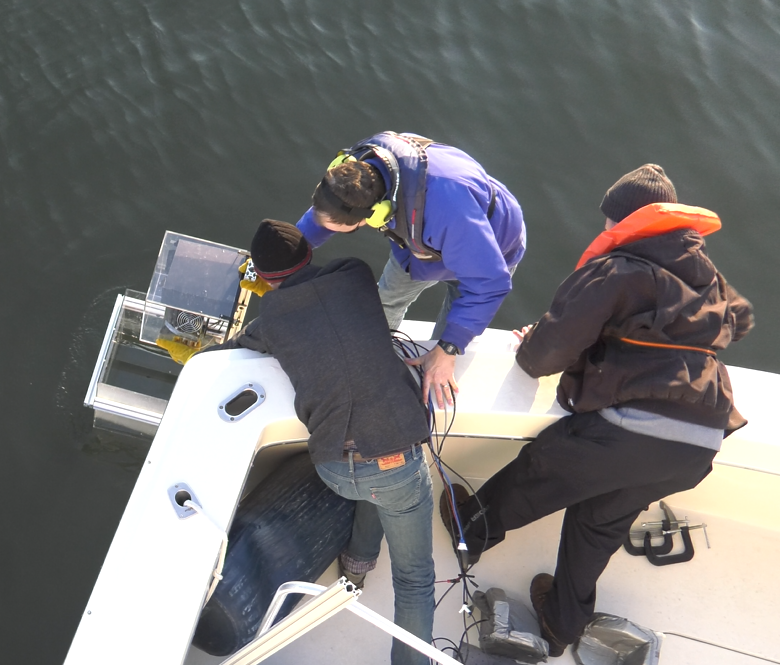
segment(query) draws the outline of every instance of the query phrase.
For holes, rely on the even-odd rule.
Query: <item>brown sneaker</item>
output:
[[[453,548],[458,556],[464,568],[468,568],[478,562],[481,554],[480,552],[473,552],[459,549],[460,538],[455,521],[451,511],[451,500],[449,491],[445,487],[440,496],[439,506],[441,519],[450,536],[451,536]],[[455,500],[457,506],[462,505],[470,496],[468,490],[463,486],[459,484],[453,484],[452,487]]]
[[[549,657],[560,657],[564,652],[568,645],[557,638],[555,636],[549,628],[543,614],[543,608],[546,598],[553,586],[554,578],[551,574],[544,573],[536,575],[533,579],[530,588],[530,595],[533,608],[536,612],[541,631],[541,637],[549,643]]]

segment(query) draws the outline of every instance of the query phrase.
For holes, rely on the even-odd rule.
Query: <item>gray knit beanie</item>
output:
[[[620,178],[606,193],[600,206],[601,210],[606,217],[617,223],[640,208],[653,203],[677,203],[677,195],[673,184],[666,175],[662,167],[655,164],[645,164]]]

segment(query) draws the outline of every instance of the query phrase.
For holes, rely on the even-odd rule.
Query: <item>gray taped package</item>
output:
[[[481,650],[485,653],[510,658],[520,663],[532,665],[547,660],[548,650],[547,642],[541,637],[538,622],[530,609],[518,601],[507,597],[503,589],[491,588],[485,593],[477,592],[473,595],[475,605],[485,621],[479,625],[479,641]]]
[[[618,616],[601,613],[596,613],[574,646],[573,651],[575,661],[580,665],[657,665],[659,657],[663,634],[642,627]]]

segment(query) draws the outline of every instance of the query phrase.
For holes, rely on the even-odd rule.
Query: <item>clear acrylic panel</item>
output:
[[[240,289],[238,268],[247,259],[246,252],[221,244],[167,231],[164,238],[147,295],[140,337],[146,343],[154,344],[160,337],[174,332],[193,343],[204,345],[207,336],[218,342],[223,340],[237,304]]]
[[[147,296],[148,301],[177,309],[222,319],[229,319],[233,312],[239,285],[238,267],[246,260],[246,255],[236,248],[167,231],[163,241]]]

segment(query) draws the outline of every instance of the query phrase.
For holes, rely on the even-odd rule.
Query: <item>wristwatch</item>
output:
[[[449,355],[454,356],[459,354],[459,350],[457,346],[449,342],[442,340],[438,340],[437,344],[445,353]]]

